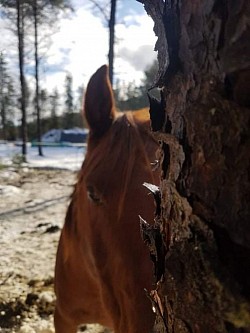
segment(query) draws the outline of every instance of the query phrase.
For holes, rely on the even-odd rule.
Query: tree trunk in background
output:
[[[40,104],[40,95],[39,90],[40,92],[39,85],[39,68],[38,47],[38,21],[37,4],[37,0],[33,0],[33,6],[34,26],[34,33],[35,37],[34,41],[35,57],[35,74],[36,88],[35,103],[36,107],[37,123],[37,134],[38,148],[38,152],[39,156],[43,156],[42,148],[41,143],[41,126],[40,115],[41,111]]]
[[[0,112],[1,120],[2,134],[2,138],[5,142],[6,138],[6,101],[5,90],[7,74],[6,66],[6,62],[4,59],[3,52],[0,52]]]
[[[22,122],[21,126],[22,146],[22,152],[24,162],[26,160],[27,148],[27,133],[26,112],[26,89],[25,85],[24,68],[24,29],[23,14],[22,5],[20,1],[21,0],[17,0],[16,2],[17,16],[17,26],[18,42],[19,64],[20,79],[21,91],[21,102]]]
[[[250,332],[250,121],[250,9],[249,0],[192,0],[180,1],[140,0],[155,23],[154,30],[158,38],[156,48],[158,52],[159,70],[156,85],[163,87],[161,103],[152,99],[150,112],[154,137],[160,142],[159,159],[162,170],[162,177],[159,193],[154,193],[157,205],[155,223],[150,237],[144,232],[144,237],[151,240],[151,254],[154,259],[157,282],[155,290],[149,294],[157,314],[154,332],[183,333]]]
[[[112,86],[113,84],[113,77],[114,59],[114,52],[115,34],[115,22],[116,4],[116,0],[111,0],[110,21],[109,19],[109,52],[108,56],[109,64],[109,76],[111,84]]]
[[[3,102],[1,106],[1,121],[2,133],[2,137],[3,141],[7,140],[7,136],[6,123],[6,112],[5,103]]]

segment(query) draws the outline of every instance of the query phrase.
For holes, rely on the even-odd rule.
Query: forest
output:
[[[55,21],[60,21],[62,16],[71,17],[74,13],[73,5],[67,0],[35,1],[5,1],[0,1],[0,15],[7,23],[8,27],[14,38],[19,58],[15,74],[10,69],[10,64],[8,58],[8,51],[0,49],[0,140],[11,141],[19,140],[23,142],[23,152],[25,156],[25,142],[34,140],[41,141],[41,135],[51,129],[80,127],[85,126],[84,120],[81,115],[82,105],[85,88],[82,83],[77,89],[73,89],[74,77],[70,72],[65,72],[64,83],[64,91],[59,91],[56,86],[51,92],[41,84],[42,64],[47,56],[44,49],[49,48],[50,38],[57,30]],[[157,62],[155,61],[144,70],[144,77],[139,84],[134,81],[124,83],[117,79],[113,86],[117,107],[120,111],[129,110],[134,110],[146,107],[148,103],[147,90],[153,82],[157,69]],[[112,69],[115,55],[113,50],[117,42],[112,35],[116,34],[112,26],[115,26],[114,13],[106,14],[104,6],[100,3],[89,0],[90,10],[99,11],[99,16],[104,16],[110,31],[109,50],[107,61]],[[49,34],[44,32],[45,27],[52,27]],[[28,79],[27,73],[32,73],[33,80]],[[110,2],[110,10],[115,5]],[[16,73],[20,74],[18,81]]]
[[[84,126],[84,120],[81,114],[84,91],[84,87],[80,85],[75,93],[72,86],[73,78],[71,74],[66,74],[65,79],[65,90],[63,94],[60,94],[56,87],[51,93],[45,89],[41,89],[39,96],[41,116],[40,123],[42,135],[50,129],[81,127]],[[4,59],[4,55],[0,54],[0,79],[2,83],[0,92],[1,114],[0,140],[14,141],[21,138],[21,124],[14,120],[20,119],[20,97],[14,88],[14,83],[11,76],[8,72],[8,64]],[[132,110],[136,110],[148,106],[148,99],[146,93],[157,71],[157,65],[155,61],[145,72],[145,78],[138,87],[134,82],[130,82],[125,86],[119,86],[119,80],[114,90],[115,94],[117,108],[121,111]],[[37,123],[36,119],[34,91],[26,83],[27,130],[27,136],[30,141],[37,139]]]

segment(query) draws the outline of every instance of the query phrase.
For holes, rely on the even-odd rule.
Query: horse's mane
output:
[[[142,108],[144,109],[140,109],[135,111],[128,111],[124,112],[128,115],[128,114],[132,114],[134,119],[139,122],[143,123],[144,124],[148,123],[149,124],[150,117],[149,116],[149,112],[148,108]]]

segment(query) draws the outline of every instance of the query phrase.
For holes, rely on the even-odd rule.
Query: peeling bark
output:
[[[250,4],[248,0],[190,0],[184,1],[140,0],[155,23],[154,30],[158,38],[155,48],[158,52],[159,72],[154,85],[162,88],[162,101],[158,103],[154,101],[150,103],[150,110],[153,134],[160,144],[158,156],[162,171],[156,212],[155,225],[160,231],[163,247],[154,265],[164,262],[164,267],[154,269],[158,272],[156,289],[149,294],[157,315],[154,332],[183,333],[250,332],[250,122]],[[165,113],[164,120],[161,112]]]

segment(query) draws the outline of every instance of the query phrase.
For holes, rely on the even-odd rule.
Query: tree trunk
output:
[[[7,140],[6,121],[6,114],[5,101],[3,101],[1,107],[1,117],[2,133],[2,137],[3,141],[6,141]]]
[[[22,152],[24,162],[26,160],[27,148],[27,133],[26,112],[26,89],[25,85],[24,68],[24,25],[23,14],[22,5],[20,1],[21,0],[17,0],[16,2],[17,16],[17,26],[18,40],[19,62],[20,81],[21,89],[21,100],[22,122],[21,126],[22,146]]]
[[[114,59],[114,51],[115,33],[115,22],[116,4],[116,0],[111,0],[111,7],[109,25],[109,52],[108,56],[109,64],[109,76],[111,84],[112,86],[113,84],[113,77]]]
[[[158,154],[162,175],[159,193],[154,193],[157,205],[155,223],[153,228],[151,249],[155,264],[156,278],[156,288],[149,295],[156,313],[155,332],[182,333],[250,332],[250,167],[250,28],[249,24],[250,14],[249,0],[190,0],[182,1],[140,0],[155,23],[154,30],[158,38],[156,48],[158,52],[159,70],[155,85],[162,87],[162,101],[151,100],[150,110],[153,134],[161,145]]]
[[[1,120],[2,134],[2,138],[5,142],[6,138],[6,107],[5,102],[6,104],[6,98],[4,90],[6,77],[5,76],[6,74],[4,68],[4,61],[2,57],[2,54],[0,54],[0,110]]]
[[[40,116],[41,110],[40,106],[39,81],[39,68],[38,47],[38,25],[37,4],[37,0],[33,0],[33,7],[34,25],[35,41],[34,39],[35,59],[35,71],[36,91],[35,101],[36,105],[37,123],[37,132],[38,150],[39,156],[43,156],[42,148],[41,143],[41,125]]]

